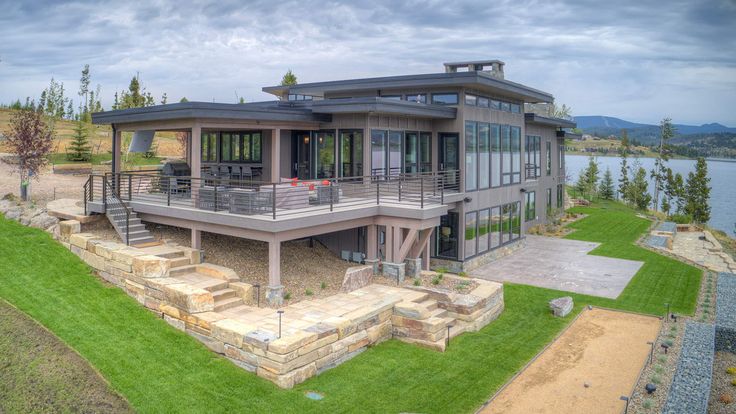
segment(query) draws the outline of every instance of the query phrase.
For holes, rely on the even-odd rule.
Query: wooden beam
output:
[[[269,242],[269,286],[272,287],[281,286],[280,277],[280,252],[281,242],[275,240]]]
[[[418,231],[415,229],[410,229],[399,250],[398,255],[398,260],[394,263],[403,263],[406,258],[409,251],[413,247],[416,240]]]
[[[419,235],[417,244],[413,246],[413,247],[409,255],[412,258],[418,258],[426,248],[429,244],[430,236],[435,228],[428,228],[430,229],[421,230]]]
[[[280,133],[281,129],[277,128],[271,130],[271,180],[274,184],[280,182],[280,140],[281,142]]]

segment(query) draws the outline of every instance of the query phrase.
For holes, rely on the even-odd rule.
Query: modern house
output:
[[[111,124],[114,136],[112,174],[91,176],[84,189],[88,210],[107,214],[125,241],[132,244],[150,241],[142,221],[191,229],[191,247],[200,248],[202,231],[269,242],[269,299],[278,302],[283,292],[280,281],[280,247],[282,242],[311,236],[348,258],[376,264],[385,273],[399,278],[431,265],[470,270],[519,244],[529,226],[546,222],[547,212],[562,206],[564,190],[564,129],[576,126],[572,121],[524,113],[525,103],[553,104],[553,95],[505,79],[503,61],[447,62],[442,73],[345,80],[262,88],[278,100],[243,104],[189,102],[93,113],[94,124]],[[165,165],[162,171],[121,172],[120,155],[124,132],[135,132],[131,146],[149,146],[154,131],[187,131],[186,163]]]

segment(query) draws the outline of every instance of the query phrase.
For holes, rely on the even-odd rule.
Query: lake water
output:
[[[736,221],[736,162],[718,161],[707,161],[708,167],[708,175],[711,179],[710,183],[711,189],[710,197],[711,215],[710,226],[724,231],[733,237],[735,233]],[[577,180],[578,175],[582,169],[587,167],[589,157],[582,155],[565,155],[566,169],[570,180],[568,184],[574,184]],[[595,158],[599,166],[601,178],[607,169],[610,168],[617,189],[620,172],[620,158],[599,156]],[[688,173],[695,170],[695,160],[673,159],[667,162],[667,166],[672,169],[673,173],[679,173],[686,179]],[[642,167],[646,169],[648,178],[654,163],[654,158],[640,158],[638,160]],[[649,178],[649,188],[651,193],[653,187],[653,183]],[[637,161],[633,158],[629,158],[629,165]]]

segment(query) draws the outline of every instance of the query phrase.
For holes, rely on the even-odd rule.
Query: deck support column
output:
[[[367,226],[366,239],[366,257],[364,261],[366,265],[371,265],[373,268],[373,273],[378,274],[379,265],[378,267],[379,260],[378,253],[378,228],[376,224],[371,224]]]
[[[122,135],[122,131],[115,128],[113,124],[113,131],[112,154],[112,161],[111,166],[113,175],[121,172],[121,155]]]
[[[199,179],[201,176],[201,128],[199,124],[195,123],[192,127],[192,131],[190,137],[190,161],[191,177]]]
[[[431,243],[428,241],[425,246],[422,259],[422,270],[429,271],[430,269],[430,249]]]
[[[280,183],[280,141],[281,141],[280,134],[281,130],[277,128],[271,130],[271,183]]]
[[[266,292],[266,299],[269,304],[275,305],[279,305],[283,304],[283,299],[284,287],[280,281],[280,254],[281,242],[278,240],[273,240],[268,242],[269,248],[269,281]]]
[[[191,229],[191,247],[192,249],[201,250],[201,230],[195,229]]]

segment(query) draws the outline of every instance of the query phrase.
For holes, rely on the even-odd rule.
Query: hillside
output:
[[[88,138],[94,154],[104,154],[111,152],[111,130],[109,126],[105,125],[88,125],[88,129],[89,133]],[[67,120],[53,119],[55,126],[56,142],[52,153],[64,153],[68,142],[72,139],[76,122]],[[158,149],[158,155],[167,156],[175,156],[180,154],[179,145],[175,138],[174,133],[170,132],[165,132],[161,133],[157,133],[155,144]],[[9,109],[0,109],[0,135],[6,134],[9,129],[9,122],[13,111]],[[7,152],[2,139],[0,139],[0,152]]]
[[[679,124],[675,124],[676,134],[671,143],[675,146],[674,150],[677,155],[688,157],[694,157],[698,156],[736,158],[736,128],[727,127],[717,123],[710,123],[698,126]],[[583,133],[599,137],[620,137],[622,130],[626,129],[629,139],[634,143],[650,147],[658,144],[660,131],[658,125],[636,123],[613,117],[603,116],[578,116],[574,118]],[[576,144],[588,149],[592,147],[582,144]]]

